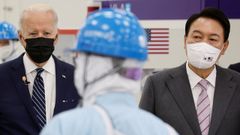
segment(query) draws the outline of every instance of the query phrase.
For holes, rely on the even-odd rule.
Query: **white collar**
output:
[[[192,90],[198,83],[198,82],[202,80],[202,79],[204,79],[199,76],[189,68],[188,63],[187,61],[186,65],[186,69],[188,76],[191,88]],[[207,78],[205,79],[214,87],[215,87],[216,77],[216,66],[214,66],[214,68]]]
[[[25,65],[26,74],[33,73],[31,72],[35,71],[36,68],[38,68],[30,59],[26,54],[26,52],[23,57],[24,67]],[[53,75],[55,75],[55,63],[52,56],[51,56],[45,65],[41,68],[45,69],[43,70]]]

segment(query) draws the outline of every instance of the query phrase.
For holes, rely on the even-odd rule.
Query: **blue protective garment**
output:
[[[149,113],[139,109],[135,101],[134,96],[125,92],[110,92],[112,93],[105,94],[97,97],[96,103],[107,111],[113,124],[113,127],[120,132],[125,135],[170,135],[166,124],[156,117]],[[106,131],[104,123],[101,115],[97,112],[93,106],[87,106],[82,108],[77,108],[73,110],[61,114],[53,118],[53,120],[45,127],[41,133],[41,135],[106,135]]]

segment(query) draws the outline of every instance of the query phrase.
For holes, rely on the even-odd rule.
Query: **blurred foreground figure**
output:
[[[16,58],[22,53],[24,52],[24,48],[19,44],[17,44],[18,38],[18,36],[16,28],[11,24],[7,22],[0,22],[0,64],[4,62],[6,62]]]
[[[75,64],[75,84],[79,92],[83,97],[83,106],[59,115],[50,122],[42,131],[41,135],[124,135],[175,135],[176,133],[173,129],[153,115],[138,108],[134,96],[134,94],[140,90],[140,83],[143,63],[147,58],[146,36],[144,30],[140,25],[137,18],[132,13],[114,9],[104,9],[90,15],[87,19],[85,24],[79,33],[77,42]]]

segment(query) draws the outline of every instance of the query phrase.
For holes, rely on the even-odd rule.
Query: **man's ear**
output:
[[[222,52],[221,50],[221,55],[224,55],[226,50],[227,50],[227,49],[229,45],[229,40],[228,40],[224,42]]]
[[[55,46],[58,40],[58,33],[57,33],[55,38],[54,40],[54,44]]]
[[[24,48],[26,48],[26,43],[24,38],[23,35],[22,31],[18,31],[18,36],[19,40]]]
[[[187,39],[186,35],[184,35],[184,49],[186,49],[186,39]]]

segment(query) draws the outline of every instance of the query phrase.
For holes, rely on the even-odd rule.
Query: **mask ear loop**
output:
[[[84,63],[84,68],[83,77],[84,85],[83,89],[84,93],[85,93],[87,85],[88,85],[87,80],[87,69],[89,56],[90,54],[89,53],[85,53],[86,57]]]
[[[84,84],[83,89],[83,93],[85,93],[87,85],[86,77],[87,75],[87,67],[89,55],[89,53],[85,53],[86,56],[84,60],[84,64],[83,71],[84,69],[83,74],[83,86]],[[82,98],[79,102],[79,106],[82,107],[83,105],[83,100]],[[76,60],[75,62],[76,57],[80,57],[78,56],[76,56],[73,61],[75,66],[77,65]]]
[[[122,69],[123,62],[121,62],[117,65],[113,67],[110,71],[97,78],[90,82],[87,82],[87,78],[86,80],[87,74],[87,70],[86,70],[87,68],[89,56],[91,54],[87,53],[86,54],[85,64],[84,71],[84,91],[86,90],[87,86],[96,82],[104,78],[109,75],[113,74],[119,71],[120,71],[121,67]]]

